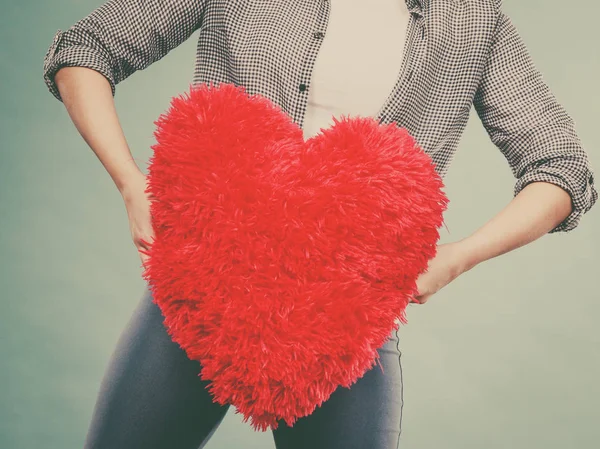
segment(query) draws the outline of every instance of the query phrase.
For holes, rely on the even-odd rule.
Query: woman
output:
[[[101,161],[121,193],[127,209],[133,241],[140,251],[153,239],[145,177],[134,162],[121,129],[113,100],[116,84],[159,59],[199,30],[193,83],[228,82],[245,86],[249,93],[260,93],[275,102],[302,128],[307,138],[331,124],[332,115],[369,115],[407,128],[433,160],[439,173],[445,176],[469,116],[470,107],[474,106],[493,143],[501,150],[517,179],[512,202],[474,234],[460,241],[441,245],[427,272],[417,280],[419,294],[413,301],[422,304],[452,280],[479,263],[533,241],[547,233],[572,231],[597,199],[591,166],[574,128],[573,120],[556,100],[534,66],[515,27],[501,9],[500,0],[453,2],[438,0],[331,0],[275,2],[265,0],[229,2],[221,0],[110,0],[65,31],[58,31],[44,61],[44,77],[50,91],[62,101],[79,132]],[[103,381],[86,441],[86,448],[165,448],[178,449],[204,447],[228,409],[213,403],[204,383],[197,376],[200,368],[168,337],[159,311],[147,291],[121,338]],[[399,447],[402,411],[402,376],[398,336],[395,332],[379,351],[384,371],[374,367],[349,389],[340,388],[317,410],[290,427],[283,423],[273,432],[276,448],[358,448],[389,449]]]

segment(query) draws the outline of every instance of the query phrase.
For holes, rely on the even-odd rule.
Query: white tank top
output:
[[[340,118],[342,114],[348,116],[368,116],[375,117],[392,90],[399,76],[407,27],[410,15],[405,0],[330,0],[330,15],[324,38],[316,58],[308,91],[308,104],[303,126],[304,139],[307,139],[333,124],[332,117]]]

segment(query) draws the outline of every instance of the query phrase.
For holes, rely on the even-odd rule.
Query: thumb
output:
[[[415,298],[415,302],[419,304],[423,304],[426,303],[431,296],[431,294],[427,294],[425,295],[419,296]]]

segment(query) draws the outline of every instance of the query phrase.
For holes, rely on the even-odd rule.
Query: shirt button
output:
[[[312,34],[315,39],[322,39],[324,37],[324,33],[322,32],[316,32]]]
[[[306,89],[307,88],[306,84],[303,84],[303,83],[299,85],[299,88],[300,92],[304,92]]]

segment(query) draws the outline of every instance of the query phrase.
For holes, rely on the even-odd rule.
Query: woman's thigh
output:
[[[201,367],[199,362],[190,360],[182,349],[172,341],[163,324],[163,316],[147,289],[119,339],[102,381],[85,443],[85,449],[197,449],[203,447],[214,432],[225,415],[228,408],[212,402],[212,397],[206,388],[207,384],[198,376]]]
[[[397,449],[399,445],[403,404],[401,356],[397,332],[393,332],[389,340],[379,349],[381,368],[378,363],[349,388],[338,387],[327,401],[315,410],[311,415],[298,419],[292,428],[281,421],[273,433],[276,449],[365,449]]]

